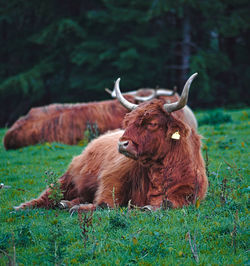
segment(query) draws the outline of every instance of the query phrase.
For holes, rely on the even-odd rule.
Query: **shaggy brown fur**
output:
[[[128,111],[116,100],[108,100],[106,101],[85,103],[73,104],[52,104],[47,106],[32,108],[27,115],[18,119],[6,133],[3,141],[6,150],[20,148],[26,146],[44,142],[59,142],[72,145],[77,143],[84,138],[84,131],[85,133],[87,123],[97,124],[98,129],[101,134],[109,130],[121,128],[124,116]],[[185,115],[186,122],[195,127],[196,120],[191,110],[190,112]],[[177,94],[174,96],[164,96],[163,98],[167,101],[175,101],[180,98]],[[135,102],[134,96],[127,95],[126,97],[130,102]],[[139,90],[138,96],[145,96],[144,90]]]
[[[15,149],[44,142],[59,142],[72,145],[72,144],[76,144],[83,138],[87,123],[96,123],[101,134],[109,130],[119,128],[124,117],[127,111],[117,100],[108,100],[109,101],[73,104],[53,104],[42,107],[32,108],[27,115],[18,119],[6,133],[4,139],[4,145],[6,149]],[[131,96],[130,98],[131,102],[133,99]]]
[[[106,134],[92,141],[81,154],[73,159],[67,171],[59,180],[63,194],[62,204],[67,207],[86,211],[93,210],[98,206],[108,205],[113,208],[114,204],[119,206],[127,205],[130,200],[132,204],[139,206],[150,205],[155,209],[160,207],[166,201],[175,208],[193,203],[197,198],[203,199],[206,194],[208,181],[205,172],[204,162],[200,150],[201,143],[196,131],[183,121],[184,113],[183,109],[170,114],[166,113],[162,108],[165,101],[157,99],[140,105],[125,117],[124,122],[125,131],[117,130]],[[16,210],[28,207],[54,207],[48,196],[50,192],[48,188],[40,197],[20,205]],[[129,143],[125,152],[120,149],[126,156],[118,152],[117,145],[118,141]],[[178,130],[181,139],[175,140],[170,137]]]

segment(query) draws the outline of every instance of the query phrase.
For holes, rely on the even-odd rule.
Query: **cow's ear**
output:
[[[167,139],[177,140],[176,141],[183,139],[181,138],[187,138],[190,134],[191,130],[189,126],[185,123],[184,124],[181,120],[174,118],[172,118],[170,123],[168,125],[167,135]]]

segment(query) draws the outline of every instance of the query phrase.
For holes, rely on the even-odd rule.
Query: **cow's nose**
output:
[[[118,145],[119,147],[119,149],[124,149],[124,151],[127,147],[129,143],[129,141],[119,141]]]
[[[133,159],[137,159],[137,150],[136,146],[134,142],[130,140],[126,140],[122,141],[119,141],[118,144],[118,151],[124,155],[128,157]]]

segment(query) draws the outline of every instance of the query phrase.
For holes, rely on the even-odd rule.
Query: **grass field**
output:
[[[203,153],[206,160],[209,183],[209,188],[206,200],[193,206],[175,210],[161,210],[153,212],[145,212],[123,208],[112,210],[98,210],[91,215],[90,213],[80,215],[74,214],[71,218],[67,211],[57,209],[53,210],[37,209],[15,212],[12,207],[39,195],[46,186],[46,176],[45,171],[53,171],[58,177],[63,174],[74,155],[78,155],[83,150],[82,146],[68,146],[57,143],[36,145],[12,151],[5,151],[1,143],[0,150],[0,183],[4,183],[7,188],[0,189],[0,265],[77,265],[81,264],[92,265],[197,265],[250,265],[248,254],[249,232],[248,208],[249,192],[249,167],[250,124],[249,119],[250,109],[233,111],[222,110],[196,112],[200,124],[199,131],[204,137],[203,142]],[[7,129],[1,129],[0,134],[2,140]]]

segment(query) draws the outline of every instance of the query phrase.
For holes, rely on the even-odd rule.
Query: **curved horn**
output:
[[[173,96],[176,92],[176,90],[171,90],[159,88],[160,89],[153,90],[153,93],[151,95],[143,97],[137,96],[135,96],[135,98],[136,100],[144,102],[144,101],[148,101],[160,96]]]
[[[105,88],[105,91],[109,94],[110,94],[112,98],[116,98],[115,90],[114,88],[112,92],[109,88]],[[136,95],[137,91],[130,91],[128,92],[124,92],[123,95],[125,94],[126,95],[132,95],[132,96]]]
[[[152,92],[150,95],[146,96],[137,96],[133,97],[136,99],[134,100],[140,101],[142,102],[151,100],[155,98],[156,96],[156,90],[152,89],[146,89]]]
[[[170,91],[172,90],[162,89],[157,89],[156,96],[172,96],[177,92],[174,90]]]
[[[115,83],[114,89],[116,96],[116,97],[123,106],[129,110],[131,110],[131,111],[135,109],[139,105],[131,103],[124,98],[121,93],[120,90],[119,86],[120,78],[118,78]]]
[[[198,74],[199,73],[195,73],[188,79],[184,87],[180,98],[179,101],[172,103],[168,103],[163,106],[166,112],[167,111],[169,113],[182,109],[187,103],[189,91],[190,86],[193,80]]]
[[[135,99],[138,101],[142,101],[142,102],[151,100],[157,97],[162,96],[173,96],[176,92],[176,90],[172,91],[167,89],[163,89],[159,88],[161,89],[152,89],[152,91],[153,91],[151,95],[143,97],[141,96],[135,96]]]

